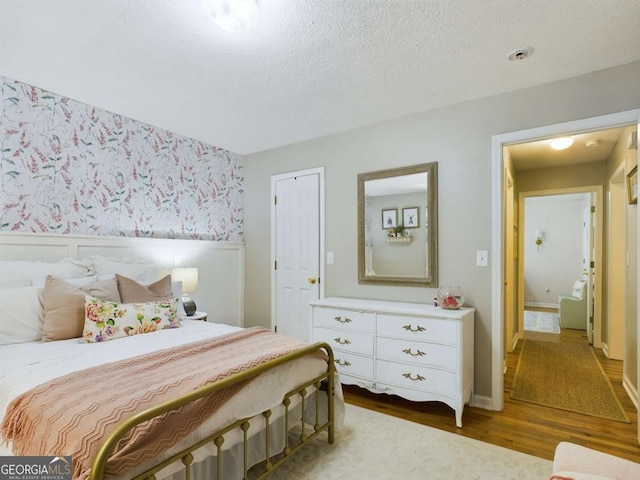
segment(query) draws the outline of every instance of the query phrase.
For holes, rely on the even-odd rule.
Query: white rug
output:
[[[533,331],[547,333],[560,334],[560,325],[559,318],[557,313],[539,312],[524,310],[524,329],[528,331]]]
[[[320,436],[296,454],[272,474],[268,479],[325,480],[370,480],[375,479],[394,480],[449,480],[453,479],[476,480],[534,480],[547,480],[552,473],[552,462],[532,456],[390,416],[347,404],[344,425],[337,433],[335,443],[331,445],[326,444],[326,436]]]

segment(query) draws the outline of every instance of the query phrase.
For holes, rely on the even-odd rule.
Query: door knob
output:
[[[309,284],[315,284],[317,280],[316,277],[309,277],[307,281],[308,281]]]

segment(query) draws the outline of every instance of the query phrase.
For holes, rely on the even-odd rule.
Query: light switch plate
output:
[[[488,265],[488,251],[484,250],[478,250],[477,252],[477,256],[476,265],[480,267],[487,267]]]
[[[327,252],[327,254],[326,258],[327,264],[334,264],[334,252]]]

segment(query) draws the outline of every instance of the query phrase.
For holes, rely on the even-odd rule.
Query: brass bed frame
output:
[[[271,453],[269,438],[270,418],[272,413],[270,409],[251,417],[245,418],[224,427],[132,478],[132,480],[156,480],[155,474],[167,466],[177,462],[183,462],[186,480],[191,480],[191,466],[194,459],[192,452],[210,442],[215,445],[217,454],[216,459],[217,480],[222,480],[222,449],[226,434],[239,427],[242,432],[243,466],[243,479],[249,479],[249,469],[257,480],[267,476],[276,468],[285,462],[297,451],[326,430],[328,435],[328,443],[333,445],[335,433],[335,379],[334,356],[331,348],[327,343],[319,342],[258,365],[226,378],[194,390],[182,396],[147,409],[121,422],[105,440],[93,461],[89,480],[103,480],[106,475],[106,463],[118,441],[133,428],[141,423],[240,382],[253,378],[280,365],[323,350],[327,357],[327,371],[285,394],[282,401],[284,409],[284,450]],[[265,446],[266,458],[256,466],[249,465],[248,458],[249,441],[248,432],[252,420],[261,416],[265,419]],[[290,409],[292,399],[298,395],[301,407],[300,433],[294,446],[290,440],[289,431],[294,424],[290,424]],[[312,433],[306,434],[304,420],[305,402],[310,386],[315,392],[315,422]],[[327,390],[327,421],[321,424],[321,390]]]

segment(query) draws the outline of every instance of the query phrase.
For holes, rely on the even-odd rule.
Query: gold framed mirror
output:
[[[359,283],[434,287],[438,285],[437,196],[437,162],[358,174],[358,257]]]

